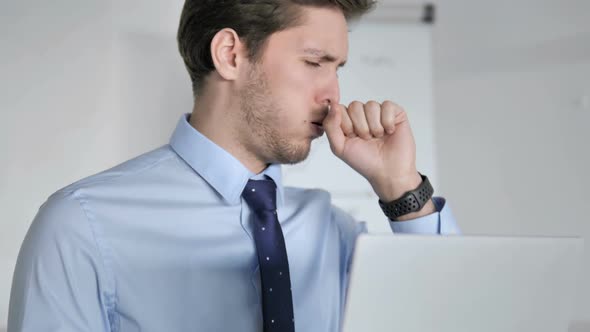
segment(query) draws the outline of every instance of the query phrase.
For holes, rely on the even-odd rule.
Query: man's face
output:
[[[311,141],[323,134],[322,122],[327,112],[329,104],[339,103],[339,86],[336,70],[346,61],[348,50],[348,30],[346,21],[342,13],[336,9],[307,7],[303,9],[305,19],[302,25],[272,34],[269,38],[260,62],[256,64],[251,64],[244,78],[244,84],[240,92],[241,105],[245,126],[240,129],[242,142],[247,150],[266,163],[296,163],[305,159],[309,154]]]

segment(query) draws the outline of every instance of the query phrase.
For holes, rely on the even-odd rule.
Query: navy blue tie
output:
[[[243,193],[244,198],[253,212],[254,237],[260,269],[262,296],[263,320],[264,332],[294,332],[294,317],[288,259],[282,230],[278,220],[276,209],[276,184],[271,180],[249,180]]]

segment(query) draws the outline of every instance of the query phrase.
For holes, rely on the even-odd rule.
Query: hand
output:
[[[392,201],[402,196],[405,192],[415,189],[422,181],[416,169],[416,151],[415,142],[406,113],[402,107],[390,101],[385,101],[381,104],[371,100],[365,104],[354,100],[347,108],[343,105],[333,105],[323,122],[323,126],[326,132],[332,152],[360,174],[367,179],[381,200],[385,202]]]

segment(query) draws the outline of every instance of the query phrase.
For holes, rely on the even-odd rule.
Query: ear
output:
[[[210,49],[212,60],[215,67],[220,76],[227,80],[235,80],[238,76],[240,67],[247,59],[247,50],[244,43],[239,38],[235,30],[228,28],[224,28],[216,33],[211,42]]]

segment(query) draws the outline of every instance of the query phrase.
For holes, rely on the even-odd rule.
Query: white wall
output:
[[[172,34],[180,12],[182,0],[172,6],[170,1],[130,8],[133,2],[55,0],[57,1],[0,2],[0,48],[0,113],[0,247],[0,329],[6,321],[12,272],[21,242],[38,208],[52,192],[72,182],[115,165],[131,157],[166,143],[179,115],[192,109],[192,98],[189,80],[176,49],[175,39],[162,34]],[[136,16],[155,22],[153,30],[137,29]],[[159,26],[164,21],[168,30]]]
[[[438,20],[434,28],[434,52],[437,155],[441,191],[451,199],[456,214],[465,233],[535,235],[582,236],[587,240],[584,280],[590,280],[590,221],[587,210],[588,191],[590,187],[590,150],[587,145],[590,137],[590,1],[529,0],[502,1],[439,0]],[[590,321],[590,288],[588,283],[579,292],[578,316]]]

